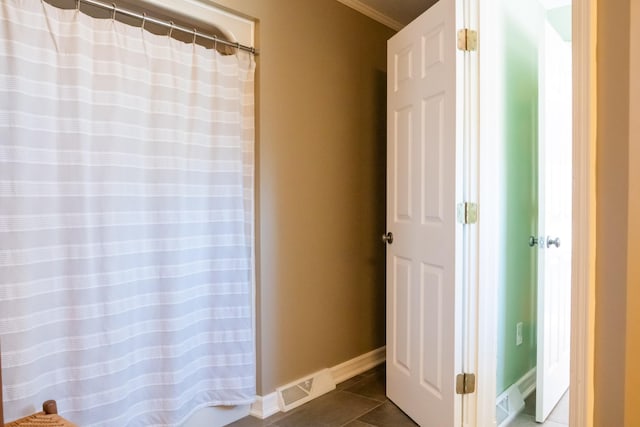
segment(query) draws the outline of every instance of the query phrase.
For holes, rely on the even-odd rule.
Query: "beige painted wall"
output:
[[[378,236],[384,228],[384,132],[384,42],[393,32],[332,0],[299,1],[287,0],[216,0],[219,4],[259,19],[257,44],[262,53],[258,60],[258,146],[259,257],[258,276],[259,394],[268,394],[274,387],[325,366],[331,366],[384,344],[384,309],[383,248],[378,245]],[[630,391],[633,380],[638,388],[640,345],[640,264],[637,260],[640,223],[640,176],[640,154],[639,86],[632,84],[631,114],[629,110],[629,1],[633,6],[632,45],[640,45],[638,0],[609,0],[598,2],[598,72],[597,231],[597,290],[595,380],[595,426],[623,425],[625,381],[627,375],[626,409],[627,427],[640,418],[636,392]],[[638,46],[631,58],[634,76],[639,74]]]
[[[258,59],[260,252],[259,279],[259,393],[266,394],[274,387],[324,366],[330,366],[384,344],[382,253],[376,239],[384,227],[383,197],[376,192],[384,186],[383,168],[384,42],[392,32],[332,0],[305,2],[289,0],[217,0],[218,3],[259,19],[258,45],[264,54]],[[640,45],[638,0],[610,0],[598,2],[598,81],[597,276],[595,426],[623,425],[624,410],[628,427],[640,418],[637,400],[640,371],[635,361],[640,360],[640,264],[636,255],[640,253],[640,188],[640,150],[640,95],[637,81],[631,85],[631,112],[628,107],[630,76],[638,75]],[[629,35],[629,1],[633,6],[631,39]],[[629,39],[632,44],[631,75],[629,71]],[[296,74],[290,67],[296,67],[303,72]]]
[[[640,81],[638,77],[640,73],[640,0],[631,0],[630,48],[630,77],[629,81],[630,91],[630,106],[629,157],[628,162],[629,168],[628,215],[627,294],[626,364],[625,405],[625,427],[637,426],[640,419],[640,352]]]
[[[385,314],[384,247],[380,241],[385,225],[385,135],[386,41],[394,32],[334,0],[215,0],[217,4],[258,19],[257,46],[260,50],[257,72],[258,134],[258,285],[258,393],[265,396],[276,387],[323,368],[332,366],[385,345]]]

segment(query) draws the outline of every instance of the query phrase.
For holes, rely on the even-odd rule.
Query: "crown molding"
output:
[[[397,31],[401,30],[405,25],[399,22],[375,9],[365,4],[358,0],[336,0],[341,3],[351,8],[388,27]]]

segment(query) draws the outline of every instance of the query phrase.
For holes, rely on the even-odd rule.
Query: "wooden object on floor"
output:
[[[55,400],[48,400],[43,403],[43,412],[37,413],[9,423],[4,423],[3,406],[1,364],[1,356],[0,359],[0,427],[78,427],[77,425],[66,420],[57,414],[57,405]]]
[[[68,421],[56,414],[48,414],[41,412],[17,420],[4,425],[4,427],[78,427],[77,425]]]
[[[57,405],[55,400],[48,400],[43,403],[43,411],[17,420],[4,425],[4,427],[78,427],[77,425],[66,420],[57,414]]]

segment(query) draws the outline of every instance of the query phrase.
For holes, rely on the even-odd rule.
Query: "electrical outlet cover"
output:
[[[523,324],[522,322],[518,322],[516,326],[516,346],[518,346],[522,344],[523,342]]]

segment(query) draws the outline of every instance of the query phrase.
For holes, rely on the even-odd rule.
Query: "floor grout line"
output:
[[[341,427],[347,426],[350,423],[354,421],[357,421],[362,417],[374,410],[378,408],[384,404],[384,402],[380,402],[378,405],[352,419],[351,419],[345,423],[340,426]],[[377,402],[379,402],[380,401],[374,400]],[[356,393],[351,393],[354,394]]]
[[[385,397],[385,400],[381,400],[355,392],[347,390],[342,390],[340,391],[344,392],[357,396],[371,400],[377,402],[381,403],[381,404],[386,402],[387,399]]]

